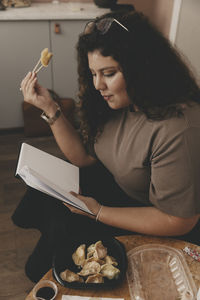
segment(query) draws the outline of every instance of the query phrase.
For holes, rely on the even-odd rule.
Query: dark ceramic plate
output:
[[[99,240],[89,240],[86,242],[84,241],[80,242],[76,245],[67,248],[67,250],[61,250],[53,259],[53,275],[57,282],[66,287],[71,288],[77,289],[90,288],[94,289],[99,288],[112,288],[119,285],[123,280],[125,276],[127,268],[127,258],[125,249],[122,243],[112,237],[108,239],[101,239],[104,246],[107,247],[108,255],[113,256],[118,263],[117,269],[118,267],[120,271],[119,278],[110,280],[104,277],[104,283],[87,283],[75,282],[69,283],[61,279],[60,273],[66,269],[69,269],[75,273],[81,271],[74,263],[72,259],[72,255],[77,248],[83,243],[88,247],[90,245],[97,242]]]

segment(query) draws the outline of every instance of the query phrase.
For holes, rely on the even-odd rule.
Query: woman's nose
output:
[[[94,79],[94,85],[96,90],[103,90],[107,87],[106,86],[104,79],[103,80],[102,76],[96,76]]]

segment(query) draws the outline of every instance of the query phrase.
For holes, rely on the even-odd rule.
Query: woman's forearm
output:
[[[69,161],[76,165],[80,167],[89,165],[95,162],[95,159],[88,155],[84,146],[77,132],[62,113],[54,120],[54,122],[51,126],[52,131],[59,146],[61,150]],[[50,95],[48,90],[38,84],[36,74],[35,72],[29,72],[23,80],[22,79],[21,87],[24,97],[24,101],[42,110],[46,115],[50,119],[54,118],[58,112],[58,106],[55,102]]]
[[[76,130],[71,124],[64,116],[62,113],[61,115],[51,127],[53,133],[55,137],[57,143],[63,153],[68,160],[75,165],[79,167],[90,165],[95,162],[95,160],[92,156],[88,155],[84,146],[77,131]]]
[[[103,206],[100,214],[98,220],[108,225],[131,231],[139,233],[151,235],[166,236],[173,236],[182,235],[190,231],[194,226],[197,222],[199,217],[195,216],[190,218],[182,218],[171,216],[161,211],[154,207],[127,207],[123,208]]]

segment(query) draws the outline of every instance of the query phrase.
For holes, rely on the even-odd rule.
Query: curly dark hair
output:
[[[150,119],[155,120],[164,119],[172,116],[181,114],[181,103],[200,102],[200,89],[191,72],[178,53],[171,45],[169,41],[155,28],[143,14],[135,11],[123,12],[118,11],[107,14],[95,19],[95,22],[108,17],[115,18],[125,26],[130,31],[128,32],[114,22],[106,33],[102,34],[95,26],[88,32],[81,34],[77,45],[78,59],[79,91],[81,118],[81,129],[84,142],[94,143],[98,136],[102,131],[104,125],[107,121],[116,111],[112,110],[104,100],[99,91],[95,89],[91,73],[88,64],[88,53],[97,50],[104,56],[110,56],[119,63],[126,82],[127,92],[132,102]]]

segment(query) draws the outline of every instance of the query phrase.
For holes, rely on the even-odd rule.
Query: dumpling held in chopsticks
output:
[[[43,66],[47,67],[51,58],[53,55],[54,54],[50,52],[49,53],[48,48],[44,48],[41,53],[41,62]]]

